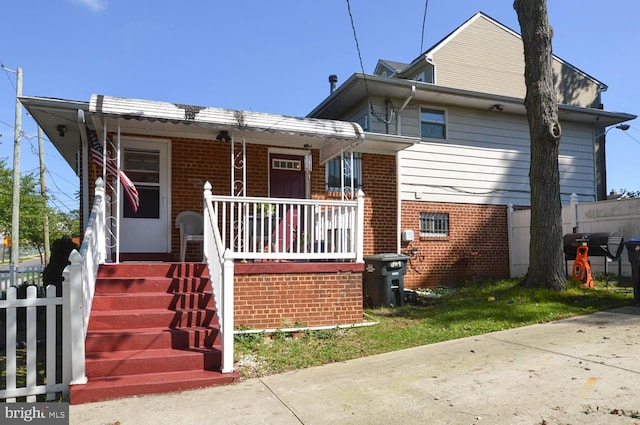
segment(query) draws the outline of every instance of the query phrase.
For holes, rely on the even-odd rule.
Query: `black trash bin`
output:
[[[404,255],[392,253],[384,253],[364,257],[365,267],[363,279],[363,299],[366,307],[389,307],[402,306],[404,303],[404,276],[406,273],[406,265],[409,257]]]
[[[640,238],[634,238],[623,242],[627,249],[629,262],[631,263],[632,273],[632,281],[634,293],[634,303],[640,303]]]

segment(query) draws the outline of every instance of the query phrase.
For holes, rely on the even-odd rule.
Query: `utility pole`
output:
[[[13,182],[12,227],[12,231],[11,236],[12,240],[11,253],[11,264],[18,267],[19,261],[19,246],[20,236],[19,231],[20,185],[20,149],[21,125],[22,107],[19,99],[22,95],[22,69],[18,66],[17,72],[15,118],[14,141]]]
[[[45,165],[44,158],[43,135],[43,129],[38,125],[38,138],[39,154],[40,176],[41,195],[45,202],[45,207],[43,225],[44,262],[44,266],[48,264],[50,256],[49,235],[48,206],[45,181]]]

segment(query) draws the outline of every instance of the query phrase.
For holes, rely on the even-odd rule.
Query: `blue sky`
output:
[[[328,74],[338,74],[339,84],[361,69],[345,0],[245,0],[223,1],[201,0],[24,0],[1,2],[0,17],[0,61],[9,69],[23,68],[23,95],[88,101],[92,93],[300,116],[304,116],[329,94]],[[610,86],[603,98],[606,110],[640,114],[639,2],[634,0],[548,0],[550,20],[554,29],[553,48],[558,56]],[[382,1],[378,0],[350,0],[365,71],[371,74],[379,58],[409,62],[456,28],[479,10],[520,33],[512,0],[429,0],[424,37],[422,31],[425,0]],[[636,119],[628,131],[611,130],[607,137],[608,189],[640,190],[640,179],[634,176],[640,157],[640,123]],[[65,210],[76,208],[77,179],[49,142],[45,143],[47,182],[53,206]],[[15,99],[15,73],[0,69],[0,157],[12,164]],[[24,111],[21,172],[38,172],[36,126]]]

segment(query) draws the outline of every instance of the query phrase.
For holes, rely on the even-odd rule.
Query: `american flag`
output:
[[[137,212],[139,205],[139,194],[134,184],[123,171],[119,170],[115,161],[111,158],[107,158],[106,165],[106,170],[107,176],[118,177],[120,180],[125,193],[134,212]],[[92,162],[102,169],[103,165],[103,158],[102,147],[96,138],[92,140],[91,147],[91,154]]]

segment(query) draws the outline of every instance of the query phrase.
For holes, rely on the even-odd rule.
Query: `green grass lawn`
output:
[[[600,281],[594,289],[586,289],[575,283],[570,283],[567,291],[563,293],[546,290],[522,288],[517,280],[504,281],[478,283],[457,289],[441,290],[441,299],[421,298],[417,303],[397,308],[381,308],[365,311],[366,320],[378,323],[374,326],[306,332],[294,336],[280,332],[270,335],[259,333],[236,336],[235,352],[238,370],[243,378],[263,376],[295,369],[341,361],[454,339],[561,319],[632,304],[633,292],[630,288]]]

